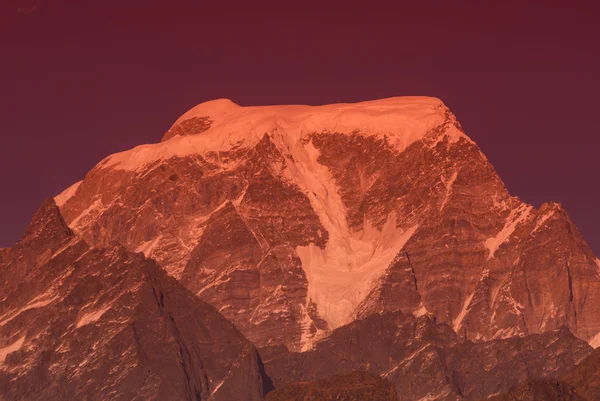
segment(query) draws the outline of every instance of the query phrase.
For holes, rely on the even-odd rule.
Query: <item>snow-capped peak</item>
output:
[[[308,135],[323,132],[353,133],[358,132],[364,135],[386,137],[390,144],[400,151],[421,138],[444,122],[447,110],[440,99],[428,97],[396,97],[380,100],[319,106],[291,105],[241,107],[226,98],[203,103],[195,107],[179,118],[175,124],[194,118],[209,118],[211,122],[210,128],[198,135],[186,136],[176,136],[162,143],[139,146],[131,150],[110,156],[99,165],[103,168],[110,167],[126,170],[138,170],[157,160],[216,151],[226,151],[238,146],[254,146],[266,133],[278,130],[287,136],[287,142],[298,143]],[[447,134],[457,138],[466,136],[454,127]]]

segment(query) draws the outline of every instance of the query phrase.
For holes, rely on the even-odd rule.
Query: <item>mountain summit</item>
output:
[[[179,118],[160,143],[140,146],[105,158],[80,182],[55,199],[70,229],[94,247],[105,247],[117,241],[131,252],[142,252],[204,301],[210,303],[258,347],[283,345],[294,351],[308,350],[337,328],[376,313],[400,311],[418,316],[426,315],[453,328],[459,336],[477,342],[550,331],[566,326],[581,339],[596,345],[600,331],[600,264],[561,206],[550,202],[537,209],[510,195],[483,153],[465,134],[453,114],[438,98],[400,97],[352,104],[242,107],[225,98],[201,104]]]

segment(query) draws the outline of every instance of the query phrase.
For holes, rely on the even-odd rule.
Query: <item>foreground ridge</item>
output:
[[[263,384],[259,359],[253,346],[212,307],[199,300],[163,271],[155,262],[115,244],[103,249],[92,248],[66,228],[54,203],[50,199],[39,210],[20,243],[3,254],[0,263],[2,274],[2,288],[8,289],[0,303],[0,398],[8,400],[63,400],[67,399],[110,400],[232,400],[262,400]]]
[[[326,379],[330,376],[364,369],[378,375],[393,384],[400,401],[424,400],[467,400],[487,397],[508,391],[512,387],[534,379],[555,378],[567,373],[592,352],[591,347],[571,334],[567,328],[545,333],[479,343],[460,341],[448,325],[433,323],[427,316],[417,317],[399,312],[389,312],[382,315],[376,314],[337,329],[327,338],[317,343],[313,350],[301,353],[288,352],[284,347],[268,347],[260,350],[266,369],[276,388],[285,388],[293,383]]]

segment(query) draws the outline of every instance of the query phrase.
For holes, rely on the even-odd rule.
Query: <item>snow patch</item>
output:
[[[151,240],[142,243],[136,248],[135,252],[138,253],[142,253],[148,258],[157,247],[163,235],[159,235],[157,236]]]
[[[19,339],[13,343],[3,348],[0,348],[0,364],[4,363],[4,362],[6,358],[9,354],[19,350],[21,349],[23,345],[25,340],[25,336],[24,336]]]
[[[485,241],[485,245],[489,252],[488,256],[488,260],[493,258],[495,253],[500,246],[511,236],[518,225],[529,218],[532,208],[530,205],[522,204],[518,208],[511,210],[511,211],[506,221],[504,226],[496,236],[489,238]]]
[[[589,345],[595,349],[599,347],[600,347],[600,332],[599,332],[589,341]]]
[[[406,357],[397,365],[391,369],[381,375],[384,379],[389,377],[400,369],[410,365],[415,359],[419,355],[430,348],[432,348],[432,344],[427,344],[418,350],[414,352],[410,355]]]
[[[74,196],[82,181],[79,181],[68,188],[54,198],[55,202],[56,203],[58,207],[62,207],[66,202]]]
[[[48,305],[57,299],[59,298],[57,297],[53,297],[53,298],[42,300],[38,300],[38,298],[37,298],[33,301],[24,307],[22,311],[24,311],[32,309],[40,308]]]
[[[55,296],[48,298],[47,294],[42,294],[31,301],[23,307],[11,313],[8,313],[2,316],[3,320],[0,321],[0,327],[4,325],[22,313],[28,310],[41,308],[47,306],[59,298]]]
[[[445,397],[450,394],[450,390],[445,390],[437,394],[432,392],[418,400],[419,401],[434,401],[443,399]]]
[[[215,123],[221,123],[224,117],[240,109],[241,107],[229,99],[222,98],[220,99],[216,99],[202,103],[194,107],[181,116],[173,125],[174,126],[186,120],[193,118],[208,117]]]
[[[217,393],[217,391],[221,388],[225,381],[225,379],[222,379],[215,387],[212,391],[210,395],[211,396],[212,396]]]
[[[373,284],[383,273],[417,229],[418,224],[404,230],[397,227],[395,215],[390,215],[380,232],[367,221],[360,232],[351,231],[346,220],[346,210],[334,179],[327,167],[317,162],[319,152],[310,141],[303,146],[293,146],[288,137],[281,135],[273,138],[288,150],[294,160],[284,172],[287,178],[297,184],[309,198],[312,206],[329,235],[326,247],[322,249],[312,244],[297,247],[296,251],[301,261],[308,280],[308,296],[316,303],[319,312],[333,329],[348,322],[354,310],[368,294]]]
[[[302,305],[302,313],[303,317],[300,323],[301,330],[300,347],[300,352],[304,352],[309,350],[313,348],[313,337],[310,333],[310,329],[313,324],[313,322],[308,313],[306,306]],[[311,300],[307,298],[307,304]]]
[[[76,328],[80,328],[81,327],[95,322],[101,318],[110,308],[110,305],[108,305],[104,307],[95,311],[87,313],[80,318],[76,324]]]
[[[413,312],[413,316],[417,317],[417,318],[422,316],[430,314],[429,312],[423,304],[422,304],[420,308],[414,311]]]
[[[457,316],[453,323],[453,331],[458,332],[467,313],[469,309],[470,304],[475,294],[474,290],[466,299],[463,304],[462,308],[460,312]]]
[[[524,306],[515,299],[512,297],[504,297],[504,299],[503,300],[511,305],[515,314],[520,315],[522,314],[522,310],[525,309]]]
[[[91,214],[91,212],[95,210],[100,208],[102,205],[102,200],[98,198],[87,208],[78,216],[70,222],[69,226],[72,228],[76,227],[79,222],[87,216]]]
[[[80,239],[76,237],[73,237],[72,239],[68,241],[65,245],[62,246],[53,253],[52,258],[54,258],[59,255],[63,253],[63,252],[71,247],[80,241]]]
[[[538,331],[541,332],[546,331],[546,327],[549,322],[555,322],[558,309],[554,304],[555,303],[551,302],[548,308],[545,308],[542,322]]]
[[[523,333],[521,333],[517,327],[509,327],[511,328],[506,328],[499,330],[493,335],[492,340],[503,339],[514,337],[523,337]]]
[[[444,183],[446,187],[446,194],[445,198],[440,207],[440,212],[443,210],[451,195],[453,186],[456,180],[458,175],[458,171],[455,171],[452,175],[448,180],[444,181]]]
[[[533,234],[534,233],[541,228],[548,219],[554,215],[555,211],[556,210],[549,210],[549,211],[545,213],[542,217],[538,219],[534,228],[531,233]]]

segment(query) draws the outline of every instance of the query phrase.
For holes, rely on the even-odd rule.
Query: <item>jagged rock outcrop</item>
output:
[[[45,263],[74,235],[62,217],[59,209],[52,199],[47,199],[36,212],[20,241],[11,248],[3,249],[0,253],[0,282],[10,285],[14,285],[18,283],[38,266]],[[14,287],[7,286],[7,291]]]
[[[209,400],[236,400],[259,401],[263,395],[263,373],[257,352],[238,330],[211,306],[201,301],[168,275],[153,261],[115,244],[104,249],[92,248],[68,229],[53,201],[49,200],[40,208],[19,244],[5,252],[0,262],[2,297],[0,301],[0,399],[5,400]]]
[[[393,385],[388,381],[368,372],[354,372],[343,375],[336,376],[313,382],[306,382],[293,384],[272,392],[267,395],[265,401],[362,401],[366,400],[373,401],[397,401],[397,396]]]
[[[483,341],[554,330],[565,325],[580,338],[593,343],[600,332],[600,264],[559,204],[548,203],[537,209],[510,195],[496,172],[476,145],[463,132],[454,115],[436,98],[393,98],[378,101],[314,107],[303,106],[240,107],[225,99],[203,103],[181,117],[160,144],[142,146],[104,159],[78,184],[56,198],[70,228],[92,245],[102,247],[116,240],[131,251],[143,252],[198,295],[218,309],[259,347],[281,344],[295,351],[308,349],[334,329],[376,312],[395,311],[430,316],[451,326],[464,339]]]
[[[212,124],[212,120],[208,117],[191,117],[193,118],[186,119],[176,124],[163,136],[162,140],[163,142],[176,136],[181,136],[194,135],[199,134],[209,129]]]
[[[573,336],[566,328],[546,333],[478,343],[459,341],[450,327],[444,324],[435,324],[426,315],[418,318],[398,312],[376,314],[337,329],[330,336],[316,344],[314,349],[303,353],[289,353],[282,347],[273,347],[260,350],[267,372],[277,389],[293,383],[318,380],[333,375],[358,370],[364,370],[380,375],[394,384],[399,400],[457,400],[483,398],[506,391],[529,380],[556,377],[566,373],[593,351],[586,343]]]

